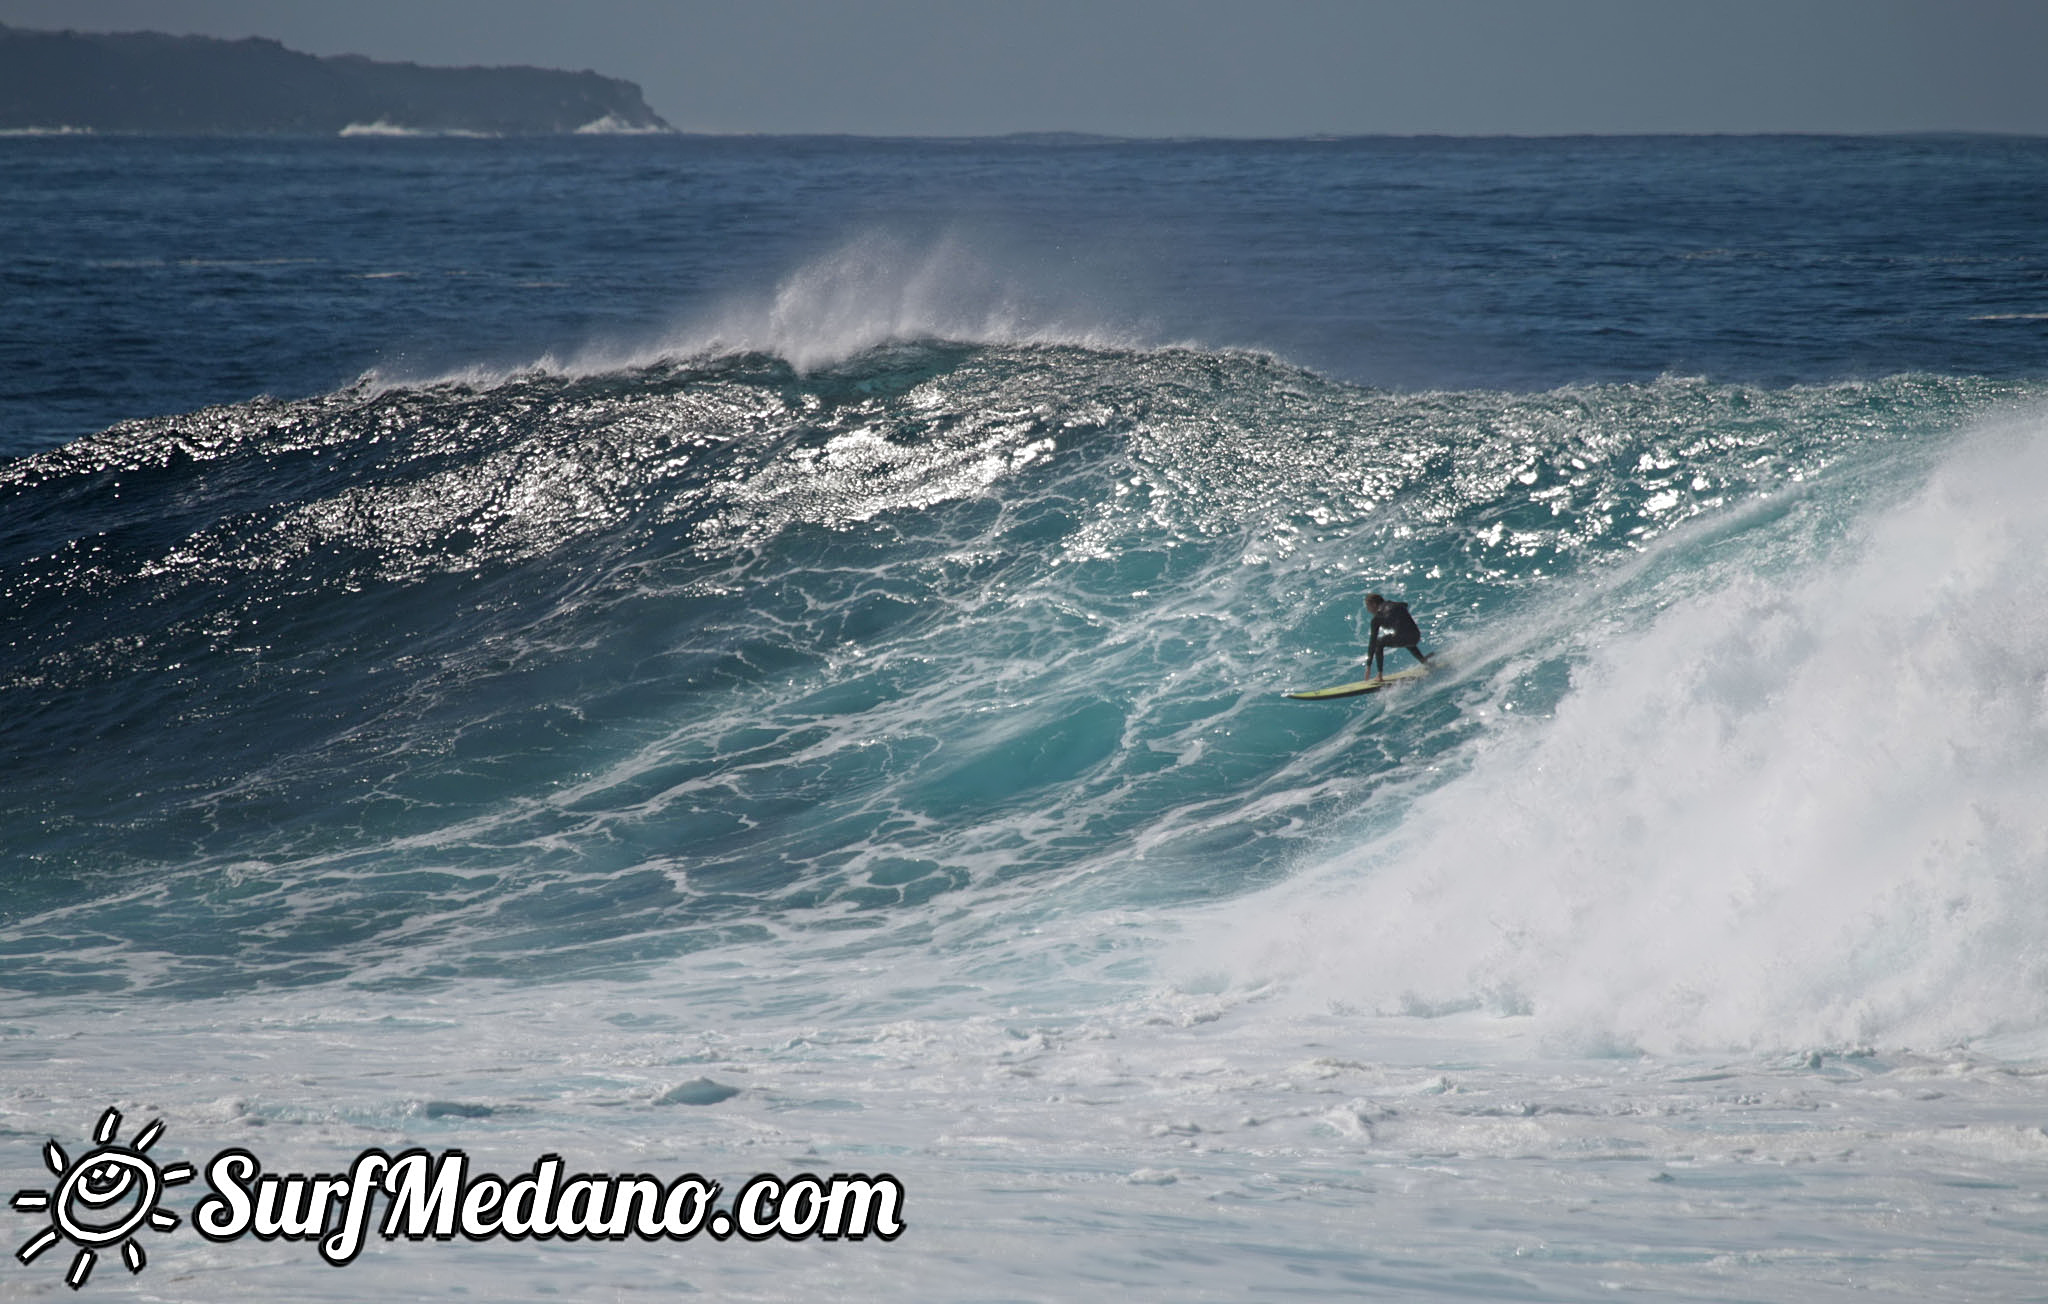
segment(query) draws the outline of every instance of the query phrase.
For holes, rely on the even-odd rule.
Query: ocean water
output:
[[[893,1241],[382,1241],[336,1269],[307,1241],[202,1240],[188,1218],[205,1184],[172,1188],[140,1274],[103,1257],[85,1290],[161,1298],[884,1298],[1993,1299],[2048,1295],[2048,141],[1981,138],[1211,142],[746,140],[182,140],[0,139],[0,1173],[19,1190],[53,1182],[44,1143],[82,1151],[109,1105],[169,1164],[243,1146],[273,1172],[340,1173],[366,1148],[459,1150],[504,1175],[559,1154],[572,1171],[706,1175],[892,1173],[905,1189]],[[1311,705],[1280,694],[1356,674],[1369,589],[1412,603],[1438,670],[1374,697]],[[61,1292],[71,1246],[0,1269],[0,1298]],[[11,1251],[51,1220],[10,1209]]]

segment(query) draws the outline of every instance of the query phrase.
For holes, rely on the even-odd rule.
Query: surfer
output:
[[[1380,593],[1367,594],[1365,605],[1372,618],[1367,667],[1374,679],[1384,677],[1384,651],[1389,648],[1406,648],[1422,664],[1430,658],[1419,650],[1420,632],[1405,602],[1389,602]]]

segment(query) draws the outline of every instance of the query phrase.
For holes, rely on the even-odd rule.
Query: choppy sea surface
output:
[[[44,1143],[84,1150],[103,1109],[163,1122],[162,1163],[244,1146],[273,1171],[340,1172],[366,1147],[458,1149],[508,1174],[556,1153],[577,1171],[894,1174],[907,1192],[895,1241],[382,1242],[334,1269],[307,1242],[200,1239],[183,1186],[140,1274],[105,1257],[85,1290],[163,1298],[855,1298],[2022,1299],[2048,1292],[2048,141],[1992,138],[1186,142],[695,139],[203,141],[0,138],[0,1181],[51,1185]],[[1280,694],[1357,675],[1367,590],[1410,602],[1439,669],[1372,697],[1311,705]],[[0,1298],[61,1292],[70,1248],[0,1268]],[[8,1210],[10,1253],[50,1218]]]

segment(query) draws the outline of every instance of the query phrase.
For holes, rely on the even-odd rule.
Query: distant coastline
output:
[[[650,134],[672,130],[646,103],[638,85],[589,71],[572,72],[529,67],[447,68],[377,61],[359,56],[311,56],[265,38],[230,40],[146,32],[99,34],[0,27],[0,135],[96,132],[190,135],[509,136],[580,134]]]

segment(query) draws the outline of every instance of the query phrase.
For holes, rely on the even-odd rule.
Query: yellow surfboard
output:
[[[1383,677],[1310,690],[1296,691],[1285,694],[1289,699],[1314,701],[1337,699],[1375,692],[1387,685],[1422,677],[1430,672],[1427,667],[1418,665],[1410,668],[1387,674]]]

